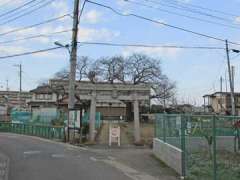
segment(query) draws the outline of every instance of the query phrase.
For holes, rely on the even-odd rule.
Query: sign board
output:
[[[68,124],[69,122],[68,127],[73,128],[75,127],[76,117],[76,111],[74,110],[70,110],[69,113],[68,119],[69,118]]]
[[[110,147],[113,142],[114,142],[118,144],[119,147],[120,145],[120,126],[115,127],[117,126],[112,127],[110,124],[109,131],[109,145]]]

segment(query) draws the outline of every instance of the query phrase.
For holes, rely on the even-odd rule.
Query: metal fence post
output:
[[[186,125],[185,116],[182,115],[180,116],[181,120],[181,142],[182,158],[182,176],[185,177],[186,175],[186,161],[185,163],[186,159],[186,148],[185,139],[185,135]]]
[[[157,128],[158,124],[158,115],[159,114],[155,115],[155,120],[154,133],[154,138],[158,137],[157,136],[157,130],[158,126]]]
[[[213,133],[212,131],[213,135],[212,133],[213,139],[213,180],[217,180],[217,169],[216,154],[216,116],[214,115],[212,119],[212,127]]]
[[[163,115],[163,141],[166,142],[166,117],[167,117],[164,113]]]

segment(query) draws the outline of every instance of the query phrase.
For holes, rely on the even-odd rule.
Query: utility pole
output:
[[[227,77],[227,72],[225,70],[225,90],[226,94],[228,91],[228,87],[227,80],[228,82]]]
[[[13,66],[20,68],[19,69],[19,108],[21,108],[21,101],[22,87],[22,64],[21,63]]]
[[[222,90],[223,79],[221,75],[220,80],[220,109],[222,113],[222,108],[223,94],[222,96],[223,88]]]
[[[231,67],[232,80],[233,90],[235,93],[235,68],[236,67],[232,66]]]
[[[230,90],[231,96],[231,112],[233,113],[231,113],[234,117],[235,113],[235,104],[234,93],[234,89],[232,76],[231,69],[230,61],[229,52],[228,42],[226,39],[225,43],[226,41],[226,46],[227,62],[228,69],[229,79]]]
[[[6,91],[9,91],[9,86],[8,83],[9,85],[9,80],[7,78],[6,80]]]
[[[222,94],[223,90],[222,86],[223,82],[223,79],[221,75],[220,80],[220,91]]]
[[[72,38],[71,48],[70,59],[70,67],[69,86],[69,91],[68,110],[70,114],[70,111],[74,109],[75,105],[75,88],[76,70],[77,52],[78,29],[79,19],[79,8],[80,0],[74,0],[74,6],[73,19]],[[68,119],[68,141],[70,136],[69,125],[69,117]]]

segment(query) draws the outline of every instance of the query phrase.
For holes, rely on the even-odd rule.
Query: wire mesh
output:
[[[182,175],[186,177],[189,180],[223,180],[231,178],[231,180],[240,179],[240,158],[238,153],[240,152],[240,135],[239,131],[240,127],[235,125],[238,121],[240,123],[240,117],[232,116],[202,115],[171,114],[156,114],[155,137],[182,150]]]

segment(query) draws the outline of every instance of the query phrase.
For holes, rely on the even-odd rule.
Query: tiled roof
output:
[[[39,86],[35,89],[34,89],[29,92],[36,93],[52,93],[55,91],[48,85],[42,85],[44,86]]]

